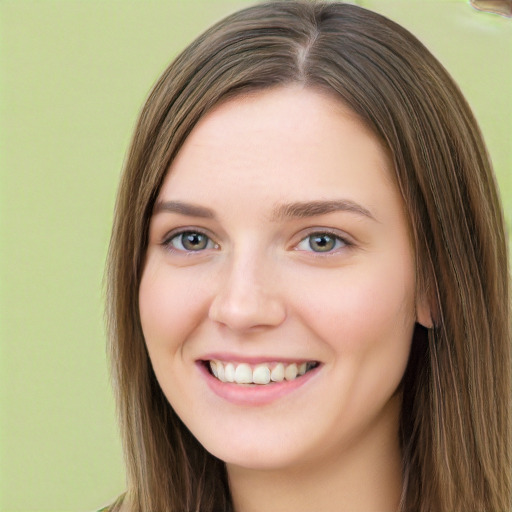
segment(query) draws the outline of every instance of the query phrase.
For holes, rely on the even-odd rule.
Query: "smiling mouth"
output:
[[[263,363],[252,365],[245,363],[226,362],[218,360],[203,361],[210,374],[220,381],[226,383],[231,383],[249,385],[253,384],[260,385],[270,385],[284,381],[292,381],[300,378],[310,371],[318,367],[320,363],[316,361],[312,361],[292,363],[275,362],[273,363]]]

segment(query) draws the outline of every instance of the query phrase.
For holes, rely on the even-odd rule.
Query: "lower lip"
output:
[[[290,381],[283,381],[265,385],[249,384],[240,384],[223,382],[214,377],[208,370],[203,362],[197,362],[197,366],[205,379],[210,389],[218,396],[227,401],[237,405],[246,405],[253,406],[269,404],[293,392],[309,382],[320,370],[321,365],[309,371],[302,376]]]

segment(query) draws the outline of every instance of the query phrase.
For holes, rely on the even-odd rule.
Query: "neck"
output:
[[[398,510],[402,486],[402,471],[398,432],[398,420],[399,404],[397,400],[396,407],[397,413],[391,422],[389,416],[383,419],[384,423],[370,429],[351,441],[350,446],[330,455],[289,467],[276,469],[254,469],[231,465],[227,466],[230,487],[235,512],[253,512],[270,509],[274,512],[310,512],[314,510],[329,512],[394,512]]]

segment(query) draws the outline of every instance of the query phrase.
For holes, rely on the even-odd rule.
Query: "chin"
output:
[[[272,430],[267,429],[252,431],[243,428],[235,435],[231,432],[227,432],[223,435],[218,435],[214,437],[200,438],[199,441],[207,451],[227,464],[253,470],[278,470],[292,467],[302,462],[307,455],[303,440],[312,437],[297,432],[292,436],[283,434],[278,427]],[[222,433],[217,430],[217,434]]]

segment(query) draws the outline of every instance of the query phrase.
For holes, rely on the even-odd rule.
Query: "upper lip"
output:
[[[313,361],[318,361],[314,358],[294,357],[287,357],[278,355],[250,356],[225,352],[214,352],[205,354],[198,358],[198,361],[205,361],[218,360],[222,361],[252,364],[277,362],[290,363],[297,363]]]

